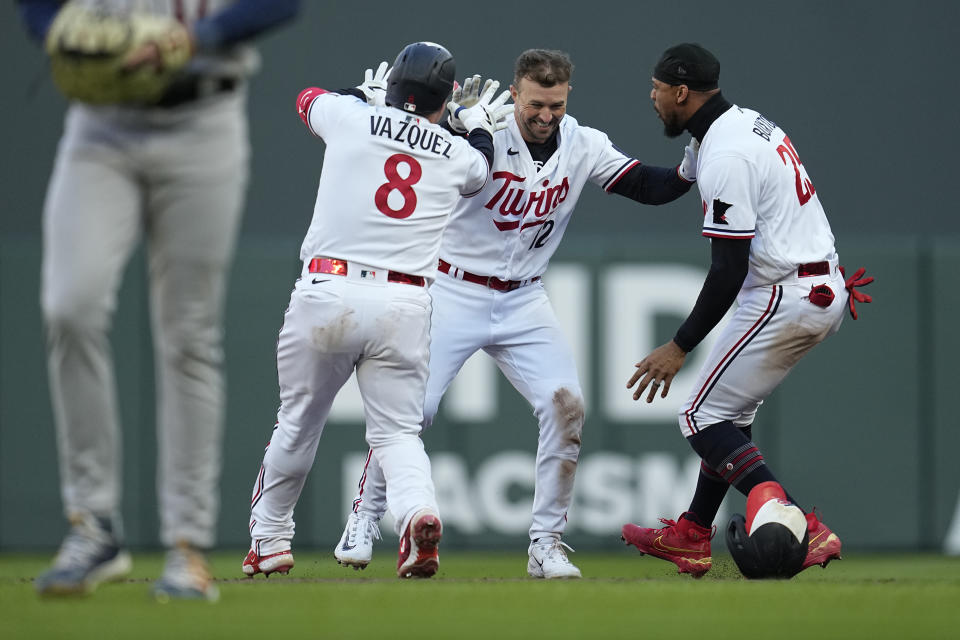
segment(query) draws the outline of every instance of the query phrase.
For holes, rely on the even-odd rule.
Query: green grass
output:
[[[362,573],[340,568],[328,553],[297,553],[297,566],[289,577],[237,579],[243,552],[219,553],[212,558],[221,593],[220,603],[176,602],[161,606],[148,598],[150,585],[163,563],[160,554],[137,554],[133,575],[126,582],[102,585],[91,597],[47,600],[36,597],[31,579],[49,563],[49,556],[0,555],[0,638],[11,640],[22,638],[175,638],[364,638],[369,640],[417,637],[432,640],[447,638],[659,638],[685,640],[801,638],[819,640],[830,638],[960,638],[960,559],[931,555],[855,555],[831,564],[825,571],[815,567],[786,582],[753,582],[741,578],[728,555],[716,555],[714,567],[701,581],[677,575],[671,564],[627,551],[601,554],[579,553],[573,556],[586,578],[576,581],[536,581],[525,577],[526,553],[475,553],[452,550],[442,554],[441,572],[429,581],[402,581],[394,578],[391,553],[380,547],[374,563]]]

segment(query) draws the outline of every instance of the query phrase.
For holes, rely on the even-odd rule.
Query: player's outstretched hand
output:
[[[693,136],[689,144],[685,147],[683,160],[677,169],[679,176],[684,180],[691,183],[696,181],[697,177],[697,164],[700,144]]]
[[[489,78],[481,84],[481,77],[478,73],[465,79],[463,85],[455,82],[451,98],[451,102],[458,104],[460,106],[468,108],[475,106],[479,100],[482,91],[486,91],[496,81]],[[466,133],[461,122],[457,119],[453,117],[452,111],[448,109],[448,126],[455,132],[461,134]]]
[[[364,82],[356,87],[364,94],[368,104],[376,106],[384,106],[385,102],[385,97],[389,75],[392,69],[386,61],[382,61],[375,72],[371,69],[366,69],[365,73]]]
[[[507,127],[506,118],[513,110],[513,106],[505,104],[510,96],[509,91],[504,91],[498,96],[494,97],[495,92],[499,89],[500,83],[494,80],[486,83],[475,104],[470,106],[451,100],[447,106],[450,115],[450,126],[456,131],[471,131],[478,128],[485,130],[492,135],[495,131]],[[465,88],[460,99],[465,95],[470,98]],[[480,79],[475,76],[477,84]]]
[[[652,403],[658,390],[662,385],[661,398],[666,398],[673,379],[684,363],[686,354],[673,340],[657,348],[640,362],[635,365],[637,369],[626,385],[628,389],[640,382],[632,396],[635,401],[640,399],[649,384],[650,390],[646,399],[646,403]]]

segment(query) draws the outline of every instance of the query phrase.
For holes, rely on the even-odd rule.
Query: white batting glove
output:
[[[678,173],[682,179],[688,182],[696,182],[697,176],[697,166],[700,143],[692,136],[690,143],[685,147],[683,160],[677,169]]]
[[[463,107],[469,108],[475,106],[479,100],[481,92],[487,90],[495,81],[499,87],[498,81],[488,78],[482,85],[481,90],[481,76],[476,74],[465,79],[463,85],[455,83],[451,98],[451,101],[456,103]],[[448,115],[448,126],[455,132],[461,134],[466,133],[462,128],[460,121],[454,118],[451,111]]]
[[[509,91],[504,91],[498,96],[493,98],[500,85],[498,81],[488,81],[479,97],[474,105],[469,107],[453,100],[448,103],[447,107],[451,115],[449,121],[451,126],[455,131],[468,132],[476,128],[484,129],[491,134],[507,126],[507,116],[513,112],[513,105],[504,104],[510,97]],[[464,90],[461,98],[468,93]]]
[[[372,69],[366,69],[365,73],[364,82],[356,87],[363,93],[369,105],[378,106],[384,106],[388,79],[391,69],[387,62],[383,60],[378,67],[375,74]]]

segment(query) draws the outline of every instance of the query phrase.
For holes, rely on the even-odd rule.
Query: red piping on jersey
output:
[[[251,499],[251,508],[255,506],[258,502],[263,492],[264,468],[262,464],[261,466],[256,480],[255,487],[255,491]]]
[[[636,166],[642,164],[637,160],[635,160],[630,164],[605,188],[605,191],[609,192],[622,178],[625,175]]]
[[[751,230],[737,233],[732,231],[730,234],[724,234],[709,232],[703,232],[701,236],[715,238],[738,239],[750,239],[755,237],[755,231]]]
[[[702,385],[690,407],[683,412],[691,435],[699,431],[691,421],[691,415],[700,402],[708,388],[712,387],[712,382],[719,371],[724,368],[730,356],[739,350],[741,344],[746,340],[751,339],[757,329],[770,314],[774,307],[774,303],[777,297],[778,287],[773,285],[770,299],[767,307],[757,320],[721,359],[707,378]]]
[[[372,449],[368,451],[368,455],[364,464],[363,470],[359,484],[359,490],[358,497],[354,500],[352,509],[353,513],[357,512],[361,503],[365,484],[367,477],[367,472],[372,456]]]

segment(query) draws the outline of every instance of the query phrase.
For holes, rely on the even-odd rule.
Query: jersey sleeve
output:
[[[600,186],[607,192],[629,171],[640,164],[638,160],[628,156],[611,141],[606,134],[596,130],[584,128],[584,132],[592,137],[590,148],[595,150],[595,158],[589,178],[592,182]]]
[[[349,111],[364,107],[365,103],[350,95],[345,95],[318,89],[316,95],[305,95],[306,91],[301,93],[298,107],[302,118],[310,131],[315,135],[327,141],[338,129],[338,123]]]
[[[697,181],[703,202],[704,218],[702,234],[707,237],[749,239],[755,237],[758,205],[757,198],[759,177],[754,165],[745,159],[734,156],[715,157],[706,162],[701,161],[701,171]]]

